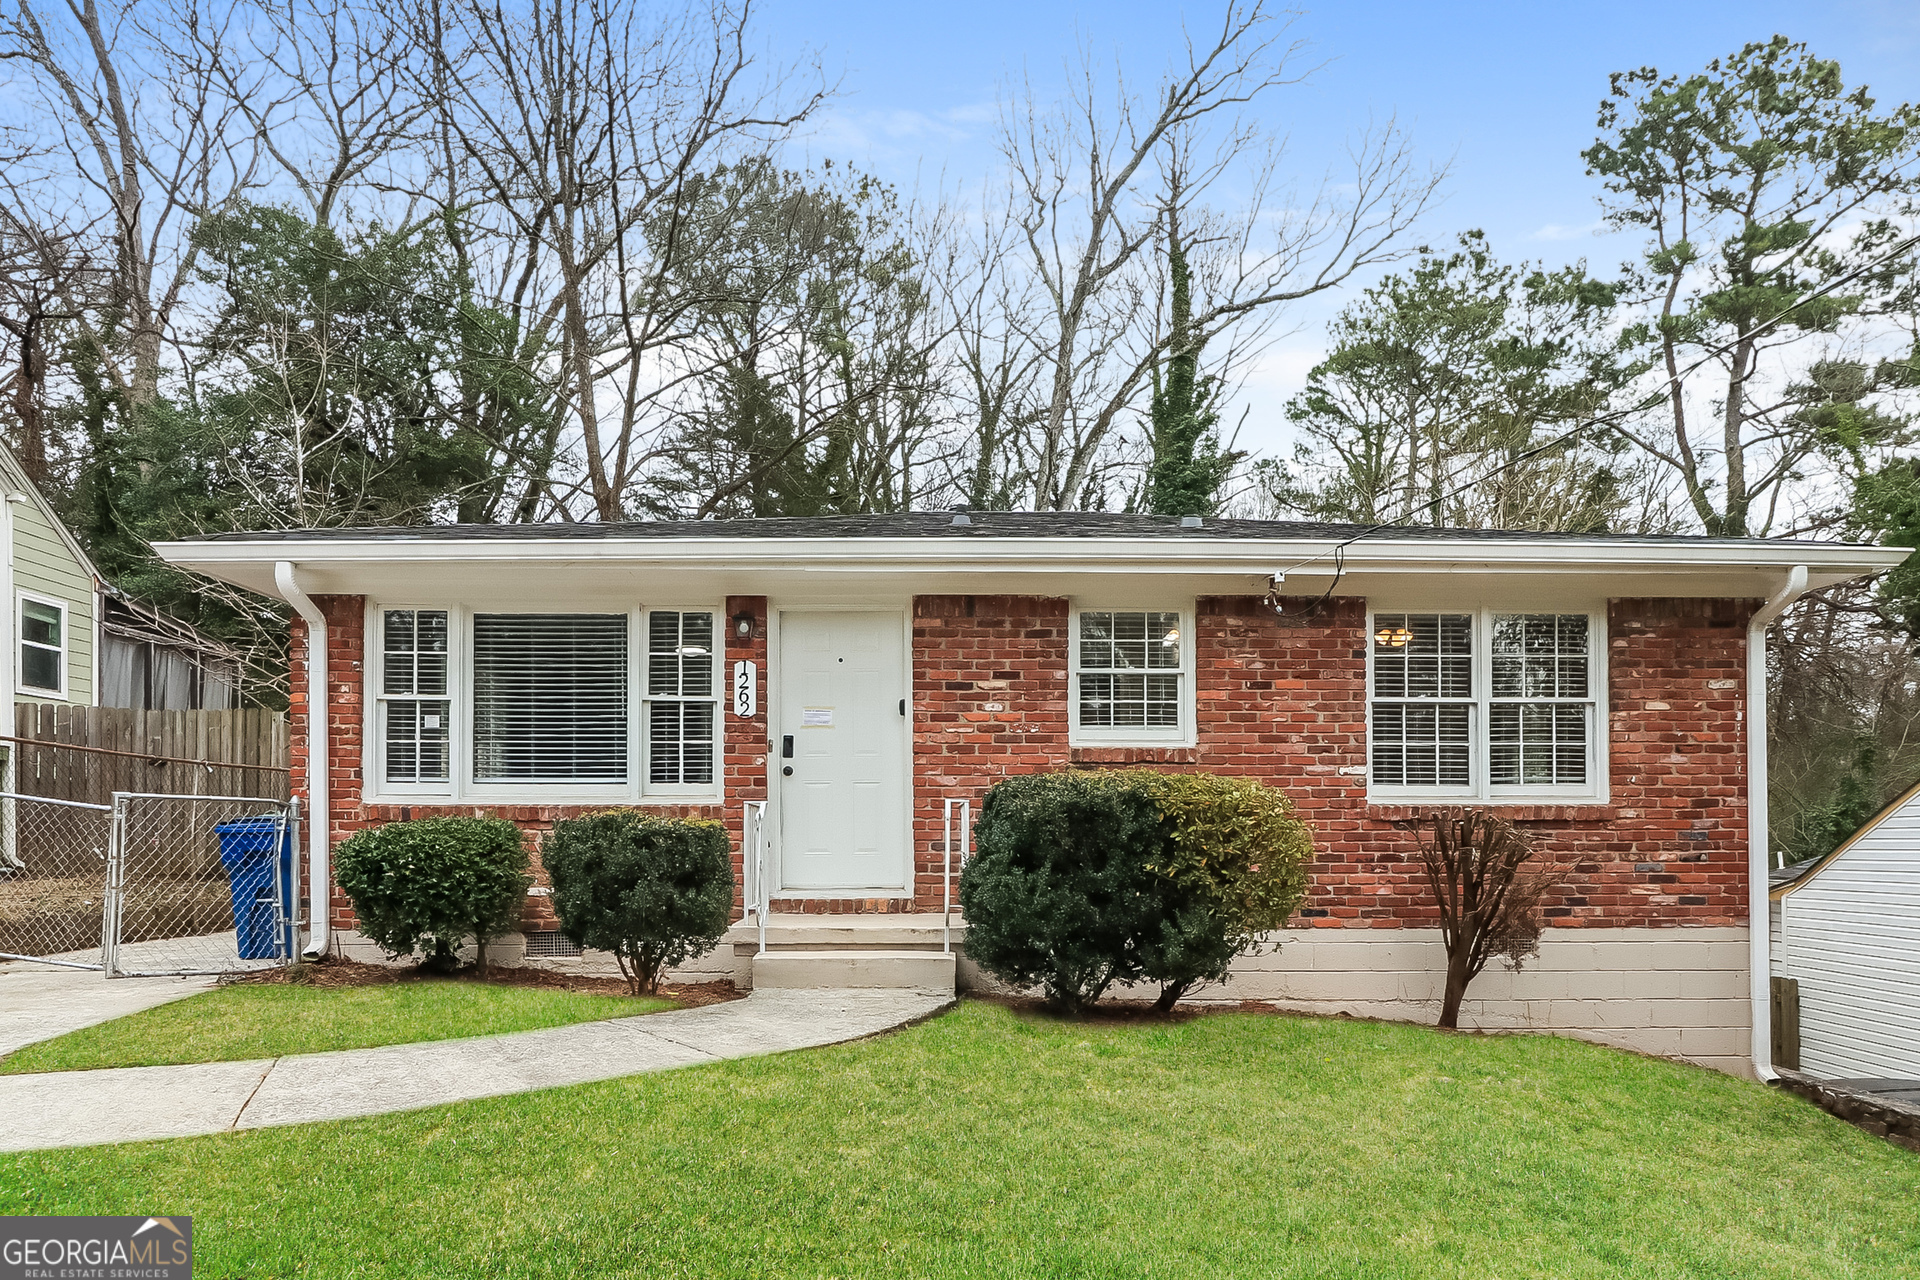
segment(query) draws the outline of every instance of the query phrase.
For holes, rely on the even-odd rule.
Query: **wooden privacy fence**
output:
[[[284,713],[252,708],[225,710],[151,710],[17,702],[15,737],[0,743],[7,751],[9,789],[22,794],[98,804],[110,803],[113,792],[183,795],[246,796],[283,800],[289,797],[290,759],[288,724]]]

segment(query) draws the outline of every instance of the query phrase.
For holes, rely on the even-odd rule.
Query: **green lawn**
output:
[[[1419,1277],[1920,1277],[1920,1158],[1852,1129],[1790,1096],[1708,1072],[1556,1039],[1449,1036],[1410,1026],[1234,1014],[1170,1024],[1078,1025],[1022,1018],[995,1004],[969,1003],[933,1022],[878,1040],[394,1116],[112,1148],[0,1157],[0,1213],[193,1214],[197,1276],[638,1276]]]
[[[671,1001],[573,993],[563,990],[446,979],[417,979],[354,987],[243,984],[224,987],[26,1047],[0,1060],[0,1074],[237,1060],[522,1031],[649,1012],[670,1007]]]

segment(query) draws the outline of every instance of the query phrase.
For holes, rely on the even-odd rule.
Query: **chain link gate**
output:
[[[0,960],[21,959],[86,969],[102,969],[103,923],[108,852],[112,835],[111,806],[0,791]]]
[[[298,802],[255,797],[114,793],[107,855],[102,937],[103,963],[108,976],[218,973],[288,964],[298,947]]]

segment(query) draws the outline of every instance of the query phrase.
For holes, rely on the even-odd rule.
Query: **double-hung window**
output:
[[[655,610],[647,615],[648,654],[647,661],[646,757],[648,785],[655,788],[689,787],[707,789],[714,782],[718,691],[713,613]]]
[[[1482,612],[1374,613],[1371,628],[1369,731],[1371,784],[1375,794],[1477,798],[1517,798],[1532,795],[1598,796],[1602,790],[1600,628],[1596,618],[1585,613],[1512,613]]]
[[[66,607],[58,602],[23,596],[18,601],[19,619],[18,682],[21,689],[64,696],[66,667]]]
[[[1093,743],[1160,743],[1188,741],[1191,733],[1192,647],[1182,628],[1182,615],[1179,611],[1087,610],[1075,614],[1072,647],[1071,725],[1077,740]]]
[[[380,631],[382,671],[378,697],[384,755],[384,781],[399,784],[444,783],[450,778],[451,704],[449,697],[449,613],[444,610],[384,610]]]
[[[369,621],[369,639],[379,659],[373,777],[396,795],[608,801],[711,795],[719,785],[720,636],[717,611],[632,609],[620,612],[485,612],[454,607],[426,608],[381,608]]]

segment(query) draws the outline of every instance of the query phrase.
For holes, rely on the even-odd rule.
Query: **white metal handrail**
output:
[[[951,953],[951,908],[954,842],[954,815],[958,810],[961,844],[960,866],[963,873],[971,850],[971,806],[969,797],[948,797],[944,801],[943,824],[943,953]]]
[[[771,899],[767,862],[768,844],[765,831],[766,800],[744,802],[743,811],[743,874],[747,882],[743,894],[743,910],[754,916],[758,927],[759,952],[766,952],[767,917]]]

